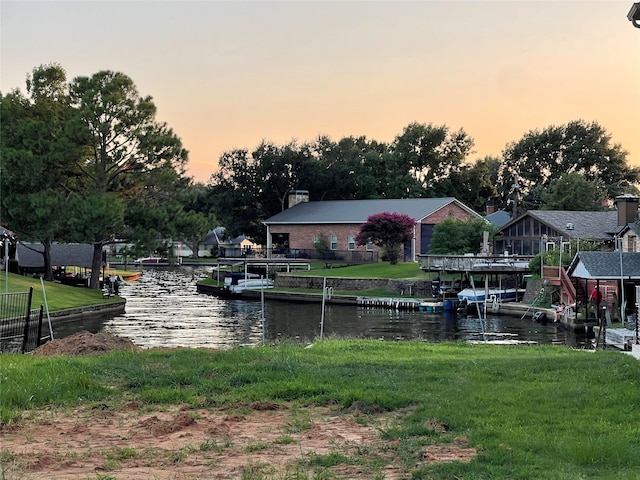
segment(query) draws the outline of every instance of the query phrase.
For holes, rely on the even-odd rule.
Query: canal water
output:
[[[455,315],[326,304],[323,319],[321,303],[296,303],[270,300],[265,302],[222,298],[198,293],[195,282],[211,274],[211,267],[183,267],[146,269],[139,280],[121,285],[120,294],[126,301],[126,313],[110,318],[95,319],[71,326],[64,326],[55,333],[58,339],[81,329],[97,332],[107,332],[128,338],[141,347],[182,347],[228,348],[274,342],[280,340],[309,342],[321,336],[325,338],[368,338],[392,341],[417,340],[436,342],[459,340],[470,341],[502,341],[545,344],[557,344],[580,348],[584,348],[584,339],[554,323],[544,325],[531,321],[531,314],[525,318],[500,315],[492,316],[483,321],[473,316],[459,318]]]

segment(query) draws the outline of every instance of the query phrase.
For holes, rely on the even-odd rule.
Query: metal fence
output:
[[[23,353],[31,351],[38,347],[41,343],[42,335],[42,323],[44,314],[44,310],[41,305],[40,309],[31,310],[31,305],[33,293],[33,287],[27,292],[21,292],[0,294],[0,352],[19,352]]]

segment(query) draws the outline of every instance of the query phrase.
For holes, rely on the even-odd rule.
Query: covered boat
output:
[[[488,290],[484,288],[466,288],[458,292],[458,300],[461,302],[465,302],[468,304],[479,303],[483,303],[486,301],[493,301],[497,300],[502,302],[519,301],[524,296],[525,290],[517,288],[489,288]]]

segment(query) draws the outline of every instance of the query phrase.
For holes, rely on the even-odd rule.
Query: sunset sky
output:
[[[640,31],[626,19],[634,0],[578,1],[291,1],[12,1],[0,0],[0,92],[25,88],[25,76],[38,66],[55,62],[65,68],[69,80],[107,70],[121,71],[132,78],[142,96],[152,95],[158,108],[157,120],[167,123],[182,140],[190,159],[188,172],[196,181],[207,182],[223,152],[236,148],[254,149],[263,139],[280,144],[311,141],[321,134],[336,140],[350,135],[390,142],[411,122],[448,126],[453,132],[463,128],[475,141],[475,152],[468,161],[490,155],[499,156],[508,143],[519,140],[527,132],[580,119],[599,122],[628,153],[630,164],[640,166]]]

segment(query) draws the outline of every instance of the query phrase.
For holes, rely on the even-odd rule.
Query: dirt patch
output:
[[[62,339],[55,339],[46,343],[35,350],[33,354],[39,356],[62,355],[83,355],[103,353],[120,350],[133,351],[141,349],[128,339],[121,337],[105,333],[94,334],[87,331],[81,331]]]
[[[362,423],[362,418],[352,414],[346,415],[332,407],[297,408],[274,404],[258,404],[233,411],[226,410],[188,409],[175,407],[150,411],[138,402],[130,402],[124,405],[112,406],[105,404],[63,412],[42,411],[32,412],[29,420],[1,432],[3,461],[8,472],[16,473],[16,478],[37,479],[57,479],[116,478],[120,480],[147,479],[229,479],[250,478],[283,478],[296,472],[308,472],[311,479],[315,468],[326,469],[321,459],[339,455],[342,460],[330,467],[338,478],[361,480],[372,478],[379,470],[387,480],[409,479],[409,472],[401,465],[394,450],[398,440],[382,440],[377,427],[391,419],[381,416]],[[476,451],[466,446],[466,439],[459,437],[452,444],[426,446],[419,462],[465,461],[475,457]]]
[[[121,404],[102,403],[78,408],[72,411],[49,409],[25,412],[22,423],[6,426],[0,432],[0,458],[5,478],[69,480],[95,478],[126,480],[172,480],[266,478],[314,478],[319,472],[330,469],[335,478],[363,480],[382,475],[387,480],[410,479],[410,470],[420,464],[471,460],[477,453],[464,437],[456,437],[452,443],[429,445],[416,454],[416,465],[406,465],[400,460],[399,441],[381,439],[380,431],[393,423],[398,413],[367,411],[357,406],[347,413],[334,404],[323,407],[299,407],[270,402],[261,402],[216,409],[192,409],[176,406],[145,405],[137,399]],[[80,332],[69,337],[49,342],[36,350],[35,355],[80,355],[101,353],[116,350],[139,350],[131,341],[112,335]],[[446,426],[434,419],[427,422],[428,428],[444,435],[450,434]]]

